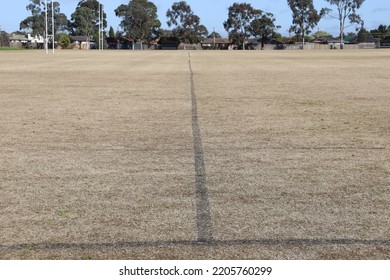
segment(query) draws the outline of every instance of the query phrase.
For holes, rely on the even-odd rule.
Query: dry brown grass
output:
[[[0,259],[317,259],[390,259],[390,223],[388,207],[390,203],[390,81],[388,77],[390,52],[386,50],[360,51],[273,52],[191,52],[191,58],[198,109],[198,120],[202,139],[214,241],[209,244],[197,244],[197,234],[194,154],[191,115],[190,77],[187,52],[92,52],[64,51],[47,57],[41,52],[0,52]]]

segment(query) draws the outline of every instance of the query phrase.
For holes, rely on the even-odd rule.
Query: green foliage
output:
[[[326,13],[330,16],[339,20],[340,32],[340,36],[341,48],[343,47],[343,43],[344,33],[346,21],[348,19],[351,24],[359,24],[363,25],[364,23],[363,19],[357,14],[357,10],[361,7],[365,0],[324,0],[335,7],[336,5],[337,12],[336,16],[331,15],[332,10],[327,8]]]
[[[172,6],[170,10],[169,8],[166,14],[168,19],[167,23],[169,27],[174,26],[176,27],[172,31],[173,36],[175,36],[179,38],[183,41],[187,43],[197,43],[201,41],[208,36],[208,31],[205,26],[200,24],[200,18],[196,15],[194,13],[189,5],[184,1],[179,2],[175,2]]]
[[[327,32],[322,30],[319,30],[311,35],[314,37],[328,37],[332,35]]]
[[[64,49],[68,48],[71,42],[71,40],[68,34],[62,33],[61,35],[60,33],[59,41],[59,45]]]
[[[305,36],[310,35],[311,31],[318,23],[325,12],[323,9],[320,13],[314,8],[313,0],[288,0],[288,4],[292,12],[292,24],[289,31],[293,32],[297,35],[299,35],[302,40],[302,46],[305,41]]]
[[[237,45],[241,45],[244,50],[245,44],[246,39],[250,36],[252,28],[251,23],[255,18],[258,11],[253,8],[251,4],[247,3],[235,3],[229,7],[228,12],[228,19],[224,23],[224,28],[228,33],[231,40]]]
[[[26,10],[30,11],[32,15],[23,20],[20,24],[20,30],[29,30],[33,36],[40,35],[44,35],[45,31],[45,20],[44,3],[41,3],[40,0],[30,0],[28,5],[26,6]]]
[[[266,40],[275,34],[276,29],[280,28],[280,26],[276,26],[275,23],[276,19],[272,13],[268,13],[258,9],[254,9],[251,4],[247,3],[234,3],[228,10],[228,19],[224,23],[225,30],[229,33],[229,38],[236,44],[242,46],[243,49],[245,49],[245,42],[250,35],[261,38],[263,48]]]
[[[260,37],[262,42],[262,49],[264,48],[264,44],[266,40],[275,35],[275,30],[279,28],[280,28],[280,26],[276,26],[275,23],[276,19],[275,19],[273,14],[271,13],[266,13],[260,10],[255,10],[255,15],[253,20],[250,24],[250,31],[252,35],[256,37]]]
[[[114,36],[115,38],[115,32],[112,26],[110,26],[109,35],[109,37],[113,38]]]
[[[5,32],[0,30],[0,47],[5,46],[9,47],[10,43],[9,36],[10,35]]]
[[[383,24],[379,25],[377,29],[371,30],[370,32],[375,38],[382,39],[386,37],[390,36],[390,26],[382,25]]]
[[[217,32],[213,32],[211,33],[206,37],[209,38],[222,38],[222,36]]]
[[[23,20],[20,24],[20,30],[25,30],[30,32],[34,36],[38,35],[43,36],[45,35],[45,2],[38,0],[30,0],[30,3],[26,7],[27,10],[31,12],[31,16],[30,16]],[[63,31],[67,29],[67,16],[60,12],[60,2],[53,2],[55,27],[55,32],[59,31]],[[48,31],[50,35],[52,32],[51,27],[52,29],[52,2],[48,2]]]
[[[70,31],[74,35],[89,36],[93,36],[94,34],[98,34],[99,30],[99,6],[102,7],[99,1],[95,0],[81,0],[78,4],[74,12],[71,16],[71,20],[69,24]],[[106,14],[104,11],[103,16],[103,27],[105,28],[107,27]]]
[[[158,31],[162,23],[158,19],[157,12],[157,8],[154,3],[150,2],[147,0],[131,0],[127,5],[123,4],[118,7],[115,11],[116,16],[122,18],[120,25],[124,31],[127,36],[136,41],[140,41],[142,43],[146,41],[157,37]]]

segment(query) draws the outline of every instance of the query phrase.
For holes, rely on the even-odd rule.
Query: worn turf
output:
[[[388,77],[390,52],[386,50],[308,52],[293,51],[269,52],[265,51],[205,52],[122,51],[104,52],[65,51],[46,56],[42,51],[0,52],[0,259],[325,259],[390,259],[390,223],[388,207],[390,203],[390,81]]]

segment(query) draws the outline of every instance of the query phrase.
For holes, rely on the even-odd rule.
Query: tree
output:
[[[45,2],[40,0],[30,0],[30,3],[26,7],[27,10],[31,12],[31,16],[30,16],[23,20],[20,24],[20,30],[26,30],[30,31],[33,36],[40,35],[42,36],[45,35]],[[60,2],[53,2],[54,12],[55,32],[59,31],[63,31],[67,29],[67,16],[60,12]],[[52,16],[51,18],[52,10],[52,2],[48,2],[48,33],[51,34],[52,32]]]
[[[8,48],[10,44],[9,35],[9,34],[5,33],[7,32],[1,30],[1,26],[0,29],[0,47],[4,46],[8,46]]]
[[[59,45],[64,49],[68,48],[71,42],[71,40],[68,34],[64,33],[62,33],[61,35],[60,33],[59,40]]]
[[[99,30],[99,11],[102,7],[99,1],[95,0],[81,0],[78,4],[76,8],[74,13],[72,13],[71,18],[69,25],[72,35],[89,36],[94,36],[96,41],[97,41]],[[106,14],[107,13],[103,12],[103,28],[107,28]]]
[[[363,43],[366,37],[370,35],[370,32],[363,27],[365,26],[362,26],[359,31],[357,35],[357,39],[358,43]]]
[[[311,35],[314,37],[328,37],[332,35],[327,32],[322,30],[319,30]]]
[[[375,38],[382,39],[390,35],[390,26],[382,25],[383,24],[379,25],[377,29],[371,30],[370,32]]]
[[[245,49],[245,42],[250,35],[252,30],[251,23],[255,18],[255,15],[260,11],[254,9],[251,4],[247,3],[235,3],[228,8],[228,19],[224,23],[224,28],[228,33],[231,40],[237,45],[241,45],[243,50]]]
[[[271,13],[266,13],[260,10],[256,10],[255,14],[254,19],[250,24],[250,32],[253,36],[258,37],[260,37],[261,41],[261,49],[265,49],[264,48],[265,41],[275,34],[275,30],[279,28],[280,28],[280,26],[276,26],[275,23],[276,19],[275,19],[273,14]]]
[[[347,18],[351,24],[362,24],[364,23],[362,19],[356,12],[361,7],[365,0],[324,0],[327,2],[337,7],[337,16],[333,16],[329,13],[333,10],[329,9],[325,10],[329,16],[335,18],[339,20],[340,32],[340,48],[343,49],[344,43],[344,32]]]
[[[208,31],[205,26],[200,24],[200,18],[196,15],[194,13],[189,5],[184,1],[176,2],[172,5],[171,9],[168,9],[166,15],[168,19],[167,23],[169,27],[174,26],[176,27],[172,30],[172,34],[177,37],[181,40],[187,43],[197,43],[203,40],[208,35]]]
[[[289,30],[290,32],[294,32],[296,35],[301,37],[302,41],[302,50],[305,43],[305,36],[309,35],[312,29],[317,25],[321,18],[325,14],[325,10],[321,10],[320,14],[315,8],[314,9],[313,0],[288,0],[288,4],[292,12],[293,22],[292,20],[292,25]]]
[[[217,32],[214,31],[208,35],[207,38],[222,38],[220,34]]]
[[[109,37],[114,38],[115,36],[115,32],[112,26],[110,26],[109,33]]]
[[[139,41],[141,44],[141,50],[142,48],[142,44],[146,41],[157,37],[158,31],[162,23],[158,19],[157,12],[157,8],[155,4],[146,0],[131,0],[127,5],[121,4],[115,11],[116,16],[122,18],[120,25],[128,37],[132,38],[135,41]]]

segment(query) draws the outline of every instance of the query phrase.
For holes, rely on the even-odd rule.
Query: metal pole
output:
[[[52,0],[52,43],[53,55],[55,52],[55,29],[54,14],[54,1]]]
[[[104,50],[104,7],[102,3],[101,8],[101,50]]]
[[[101,49],[101,6],[99,2],[98,5],[98,14],[99,18],[98,25],[99,25],[98,29],[99,43],[98,41],[99,47],[99,52]]]
[[[213,37],[214,47],[214,51],[216,48],[216,42],[215,33],[215,29],[213,26]]]
[[[48,21],[47,4],[47,0],[45,0],[45,46],[46,54],[48,54]]]

